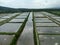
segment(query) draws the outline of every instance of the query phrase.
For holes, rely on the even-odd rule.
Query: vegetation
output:
[[[0,13],[10,13],[21,12],[32,12],[30,11],[34,12],[32,11],[36,12],[43,11],[49,11],[47,12],[52,11],[60,11],[60,9],[34,9],[22,8],[14,8],[4,7],[0,6]]]
[[[60,11],[47,11],[50,13],[60,16]]]
[[[16,33],[12,32],[14,33],[8,32],[0,32],[0,35],[14,35]]]
[[[39,40],[38,32],[36,30],[36,26],[35,21],[34,12],[33,15],[33,29],[34,41],[34,45],[40,45]]]

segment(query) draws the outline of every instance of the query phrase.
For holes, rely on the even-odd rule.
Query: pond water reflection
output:
[[[0,27],[0,32],[17,32],[20,27],[22,24],[23,23],[7,23],[1,26]]]
[[[15,35],[0,35],[0,45],[10,45],[11,42],[14,36]]]
[[[40,43],[42,45],[60,45],[60,36],[58,35],[39,35]]]

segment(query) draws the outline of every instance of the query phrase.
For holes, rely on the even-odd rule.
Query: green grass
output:
[[[37,31],[36,30],[36,26],[35,22],[34,11],[32,15],[34,16],[32,16],[33,18],[33,29],[34,41],[34,45],[40,45],[39,41],[39,37]]]
[[[60,11],[46,11],[53,14],[54,14],[58,16],[60,16]]]
[[[12,32],[0,32],[0,35],[14,35],[16,33]]]

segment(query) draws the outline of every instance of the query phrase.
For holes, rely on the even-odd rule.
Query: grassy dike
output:
[[[36,26],[35,22],[34,11],[32,15],[33,19],[33,29],[34,41],[34,45],[40,45],[39,41],[38,34],[36,30]]]
[[[8,32],[0,32],[0,35],[14,35],[16,33],[12,32],[14,33]]]
[[[12,45],[16,45],[19,37],[21,36],[21,32],[22,33],[27,21],[30,14],[31,13],[29,13],[26,19],[25,19],[23,23],[15,35],[11,43],[9,44]]]

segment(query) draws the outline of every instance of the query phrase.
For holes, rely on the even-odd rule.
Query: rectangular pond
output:
[[[54,17],[52,18],[59,19],[60,19],[60,17]]]
[[[35,22],[53,22],[47,18],[35,18]]]
[[[0,45],[10,45],[11,42],[14,36],[15,35],[0,35]]]
[[[7,19],[1,19],[0,17],[0,22],[5,20]]]
[[[51,34],[52,33],[56,34],[60,34],[60,27],[36,27],[37,32],[40,33],[47,33]]]
[[[60,36],[58,35],[39,35],[40,45],[60,45]]]
[[[54,23],[36,23],[36,26],[60,26]]]
[[[24,18],[24,19],[28,16],[20,16],[22,15],[15,17],[18,19]]]
[[[60,19],[55,19],[58,21],[60,21]]]
[[[22,23],[7,23],[1,26],[0,27],[0,32],[17,32],[20,27],[21,27]]]
[[[13,20],[9,21],[10,22],[24,22],[25,19],[11,19]]]

